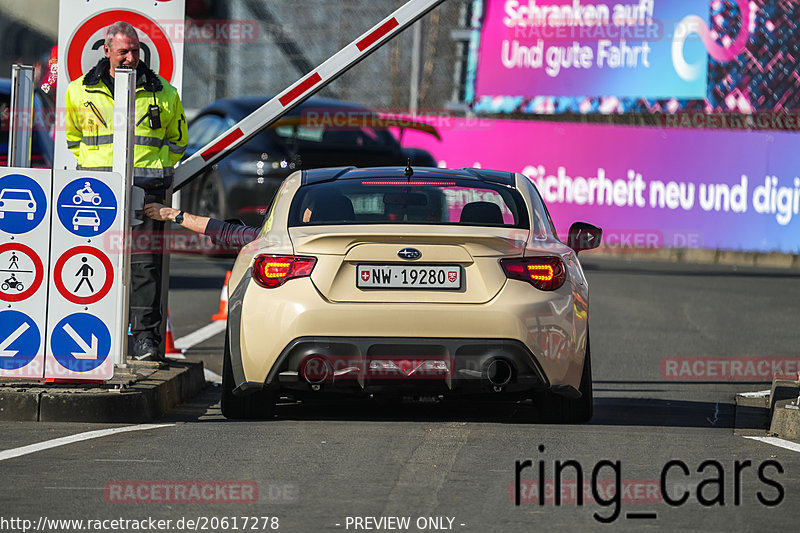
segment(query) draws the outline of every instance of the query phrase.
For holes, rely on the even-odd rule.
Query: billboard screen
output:
[[[535,183],[550,210],[559,233],[563,235],[574,220],[601,225],[609,236],[653,236],[661,247],[766,252],[800,253],[800,153],[797,149],[797,134],[788,132],[772,133],[573,124],[480,118],[452,118],[438,122],[441,141],[427,134],[408,130],[403,144],[428,149],[444,167],[478,167],[524,173]]]
[[[695,29],[706,26],[707,6],[706,0],[641,0],[628,4],[596,0],[488,0],[485,4],[485,16],[482,29],[476,84],[476,95],[505,95],[533,97],[538,95],[589,96],[704,98],[706,93],[707,53]]]
[[[624,4],[583,1],[524,0],[476,0],[473,27],[473,40],[467,78],[467,100],[476,112],[568,113],[673,113],[678,111],[751,113],[757,111],[796,111],[800,105],[800,53],[800,32],[795,21],[800,20],[800,2],[769,0],[649,0]],[[518,36],[517,54],[527,45],[527,59],[538,59],[539,32],[544,46],[572,46],[574,41],[593,50],[594,63],[588,68],[562,67],[548,75],[546,55],[541,68],[505,68],[503,59],[519,59],[513,53],[515,32]],[[602,68],[598,67],[600,40],[618,42],[624,30],[626,45],[648,46],[648,68],[643,65],[641,51],[636,67]],[[582,26],[564,26],[558,19],[524,16],[529,13],[541,14],[543,8],[558,5],[582,9]],[[586,13],[590,5],[609,7],[610,24],[587,26]],[[645,23],[614,25],[615,9],[626,9],[635,17],[645,12]],[[604,54],[613,49],[606,42]],[[549,52],[555,60],[560,52]],[[646,16],[652,10],[652,21]],[[586,40],[590,34],[598,37]],[[508,55],[503,57],[504,46]]]

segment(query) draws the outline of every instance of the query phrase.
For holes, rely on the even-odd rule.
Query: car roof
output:
[[[363,179],[367,178],[406,179],[406,167],[371,167],[367,168],[345,167],[303,170],[302,185],[340,180]],[[412,168],[413,172],[412,182],[421,178],[444,178],[464,180],[486,181],[511,187],[515,187],[515,174],[510,172],[470,168],[452,169],[429,167],[418,167]]]

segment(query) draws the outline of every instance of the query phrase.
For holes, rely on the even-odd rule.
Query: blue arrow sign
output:
[[[0,230],[13,234],[24,234],[36,228],[43,221],[47,208],[47,198],[42,188],[36,181],[29,177],[21,174],[10,174],[0,178]]]
[[[51,352],[60,365],[74,372],[88,372],[100,366],[106,359],[110,353],[112,340],[109,329],[104,322],[94,316],[84,313],[77,313],[68,316],[61,320],[53,329],[50,340]]]
[[[117,200],[112,190],[104,183],[97,179],[89,177],[81,177],[67,184],[58,195],[56,209],[59,219],[64,227],[73,234],[83,237],[93,237],[102,234],[113,224],[117,213]]]
[[[0,370],[17,370],[26,366],[40,353],[41,341],[41,335],[35,321],[27,315],[18,311],[9,310],[0,312]]]

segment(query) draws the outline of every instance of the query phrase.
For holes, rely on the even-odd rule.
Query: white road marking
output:
[[[226,321],[214,321],[195,331],[174,341],[175,349],[186,350],[212,337],[225,331],[227,325]],[[221,376],[210,370],[204,368],[204,373],[206,381],[217,384],[221,384],[222,380]],[[181,360],[186,359],[185,355],[179,354],[169,354],[165,356],[170,359]]]
[[[174,424],[140,424],[142,425],[120,427],[86,432],[50,440],[30,445],[8,450],[0,451],[0,461],[18,457],[52,448],[83,441],[125,432],[140,431],[168,427],[176,425]]]
[[[739,393],[738,395],[743,397],[752,398],[762,397],[769,396],[771,392],[771,390],[767,390],[751,392]]]
[[[135,459],[95,459],[96,462],[130,462],[153,463],[162,463],[165,461],[159,460]]]
[[[45,490],[104,490],[104,487],[44,487]]]
[[[208,369],[204,369],[204,373],[206,380],[206,381],[217,384],[221,384],[222,382],[222,377],[214,372]]]
[[[226,321],[214,321],[199,329],[185,336],[175,340],[174,344],[177,349],[186,350],[224,331],[226,327]]]
[[[761,442],[793,451],[800,452],[800,444],[782,439],[773,437],[767,437],[745,436],[744,438]]]

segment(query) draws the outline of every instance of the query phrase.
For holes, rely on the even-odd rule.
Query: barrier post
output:
[[[34,70],[32,66],[14,64],[12,69],[10,128],[9,135],[8,156],[8,167],[30,168],[31,152],[34,84],[33,80]]]
[[[112,169],[122,176],[124,184],[120,201],[121,214],[124,218],[122,246],[122,266],[121,281],[118,285],[117,294],[117,302],[120,307],[116,328],[119,334],[118,341],[117,359],[114,363],[116,367],[125,368],[128,350],[129,297],[130,281],[131,228],[131,189],[133,185],[133,170],[135,115],[135,95],[136,71],[128,68],[116,68],[114,83],[114,132]]]

